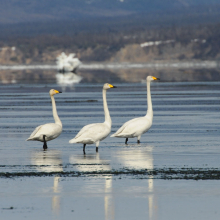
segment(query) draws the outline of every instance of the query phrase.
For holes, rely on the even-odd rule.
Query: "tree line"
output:
[[[218,55],[220,50],[220,24],[202,24],[204,25],[169,26],[145,27],[141,26],[137,27],[133,26],[130,28],[126,26],[125,28],[117,29],[108,28],[103,30],[77,31],[71,34],[41,34],[30,36],[16,36],[0,37],[0,48],[5,47],[16,47],[28,57],[32,57],[37,49],[39,56],[45,51],[53,51],[61,49],[63,50],[67,49],[74,52],[86,50],[89,48],[94,51],[104,60],[128,44],[139,44],[150,41],[159,41],[174,40],[174,44],[179,43],[183,46],[187,46],[191,41],[196,39],[201,40],[205,39],[205,43],[201,44],[195,44],[194,49],[196,54],[195,58],[200,59],[213,59],[219,56]]]

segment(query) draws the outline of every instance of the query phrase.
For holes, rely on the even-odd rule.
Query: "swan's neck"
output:
[[[108,108],[106,97],[106,91],[107,90],[103,89],[103,103],[105,118],[105,123],[108,123],[111,128],[111,126],[112,123]]]
[[[52,110],[54,119],[56,124],[59,124],[62,128],[62,124],[60,119],[57,113],[55,100],[54,97],[55,96],[51,96],[52,106]]]
[[[148,107],[146,116],[149,116],[153,118],[153,111],[151,97],[150,85],[150,81],[147,81],[147,103]]]

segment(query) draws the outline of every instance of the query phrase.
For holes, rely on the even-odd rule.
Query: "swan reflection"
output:
[[[90,171],[88,172],[96,171],[100,171],[104,170],[107,171],[111,170],[111,165],[110,167],[109,162],[110,161],[101,159],[99,154],[98,152],[95,154],[77,155],[71,155],[69,159],[69,162],[72,164],[78,164],[77,168],[76,169],[81,172],[85,172]]]
[[[152,154],[154,146],[150,146],[148,145],[143,151],[143,148],[135,149],[136,148],[120,151],[118,151],[117,154],[118,160],[122,163],[124,167],[126,167],[130,169],[134,169],[138,170],[143,169],[153,169],[153,156]]]
[[[105,209],[105,220],[111,220],[115,219],[114,204],[112,189],[112,176],[108,176],[110,177],[105,177],[105,195],[104,199]]]
[[[31,161],[33,165],[37,165],[36,166],[37,171],[42,172],[61,172],[63,171],[62,164],[62,156],[60,151],[56,150],[50,150],[46,151],[36,151],[32,153],[31,157]],[[53,188],[52,205],[52,209],[54,213],[54,214],[58,215],[60,211],[60,197],[59,193],[60,193],[62,189],[59,184],[60,178],[61,177],[58,176],[54,177],[53,185],[52,190]]]
[[[82,79],[82,77],[76,74],[71,72],[66,72],[68,73],[58,73],[56,74],[56,78],[57,84],[61,86],[64,92],[66,88],[66,87],[73,88],[74,88],[74,84],[75,84],[79,83]]]
[[[147,145],[146,148],[136,149],[131,150],[131,149],[128,150],[118,151],[117,154],[118,159],[123,166],[127,168],[136,170],[140,170],[144,169],[151,170],[154,168],[153,159],[153,150],[154,146]],[[153,176],[149,176],[149,179],[147,180],[148,192],[148,210],[149,220],[157,219],[156,218],[156,208],[157,206],[156,201],[154,197],[154,183]]]
[[[77,169],[78,171],[82,172],[91,171],[89,172],[96,171],[106,171],[111,170],[111,167],[108,160],[101,159],[99,153],[97,152],[96,154],[76,155],[74,155],[70,156],[69,161],[72,164],[78,164]],[[115,219],[114,210],[114,202],[112,190],[112,175],[104,175],[106,176],[101,176],[99,179],[100,184],[103,184],[103,179],[104,181],[104,194],[105,192],[104,198],[104,202],[105,220],[111,220]],[[88,185],[84,186],[84,192],[86,189],[90,192],[93,180],[91,179]],[[95,184],[97,187],[97,179],[95,179]]]
[[[35,165],[36,165],[36,169],[41,172],[59,172],[63,171],[62,165],[61,152],[57,150],[39,151],[41,150],[33,152],[32,151],[31,160],[32,164]]]

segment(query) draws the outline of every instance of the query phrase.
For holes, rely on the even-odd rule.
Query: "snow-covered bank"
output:
[[[157,69],[171,68],[182,69],[201,69],[208,68],[206,69],[213,68],[218,68],[220,67],[220,63],[216,61],[199,61],[197,62],[182,62],[152,63],[97,63],[85,64],[81,64],[79,68],[82,69],[100,70],[105,69],[146,69],[144,68]],[[51,69],[57,69],[57,65],[0,65],[0,70],[17,70],[38,69],[46,69],[44,70]]]

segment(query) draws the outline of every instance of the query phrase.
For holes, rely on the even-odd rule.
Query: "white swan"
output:
[[[56,62],[58,71],[63,73],[66,72],[76,72],[76,71],[79,67],[81,64],[80,60],[76,57],[75,58],[75,53],[72,53],[67,56],[63,51],[56,59],[58,60]]]
[[[54,95],[58,93],[63,93],[53,89],[52,88],[49,92],[52,102],[52,107],[53,115],[55,122],[56,123],[50,123],[38,126],[33,132],[27,140],[28,141],[39,141],[44,142],[43,149],[47,149],[47,143],[45,142],[52,140],[56,138],[61,134],[62,130],[62,125],[61,121],[58,116],[55,102]]]
[[[110,89],[111,88],[116,88],[116,87],[110,84],[106,83],[103,87],[103,105],[104,109],[105,119],[104,123],[100,123],[90,124],[83,127],[75,137],[68,142],[71,143],[80,143],[84,144],[83,149],[84,155],[85,153],[85,148],[86,144],[92,144],[96,143],[96,152],[98,152],[98,148],[100,141],[101,141],[107,137],[111,131],[111,125],[112,123],[108,108],[107,102],[106,99],[106,90]]]
[[[147,101],[148,107],[147,114],[143,117],[135,118],[123,124],[117,131],[117,132],[112,135],[111,136],[111,137],[126,138],[125,143],[126,144],[127,144],[128,138],[132,138],[137,137],[137,143],[141,143],[140,142],[141,135],[149,130],[152,124],[153,118],[153,113],[151,97],[150,88],[150,82],[154,80],[158,80],[160,79],[152,76],[148,76],[146,79],[147,89]]]

